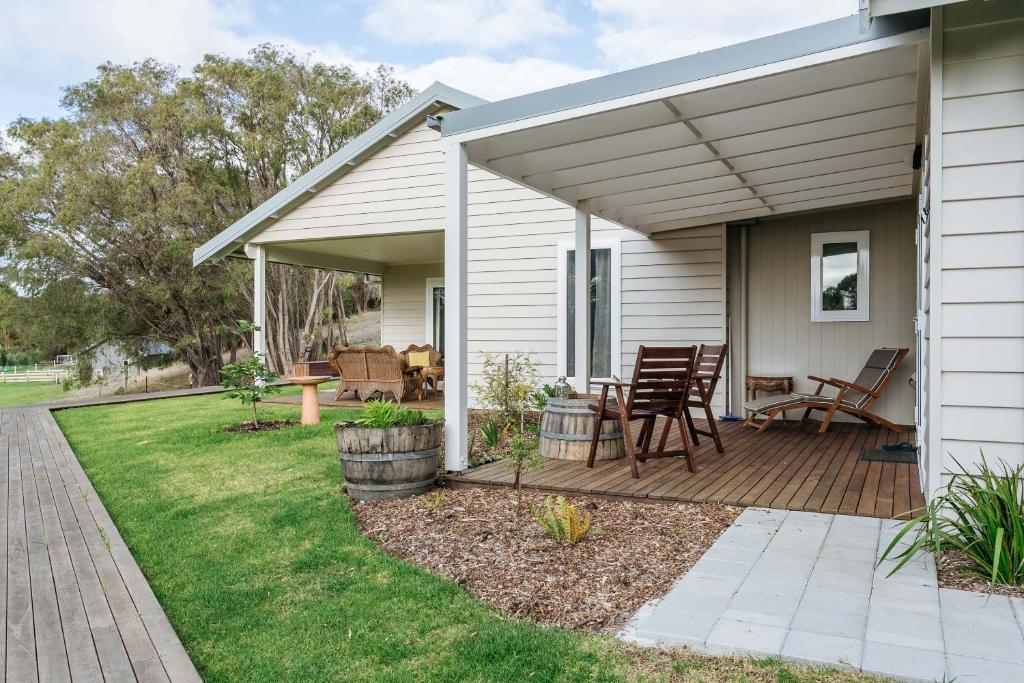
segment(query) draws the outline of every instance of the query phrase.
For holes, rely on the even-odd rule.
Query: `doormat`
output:
[[[864,449],[861,454],[860,459],[866,461],[872,461],[898,463],[916,464],[918,449],[912,446],[909,450],[899,449],[885,450],[887,449]]]

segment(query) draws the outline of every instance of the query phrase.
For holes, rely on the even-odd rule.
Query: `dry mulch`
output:
[[[706,504],[656,504],[606,500],[584,496],[569,498],[593,519],[592,532],[575,546],[552,541],[530,514],[529,506],[543,506],[543,494],[524,494],[524,513],[517,518],[515,492],[490,489],[442,490],[405,500],[364,502],[354,506],[363,532],[385,551],[457,583],[507,615],[546,624],[594,632],[610,632],[621,626],[647,601],[666,592],[670,585],[692,566],[739,514],[740,508]]]
[[[512,437],[511,430],[500,430],[498,444],[493,450],[488,446],[480,431],[481,426],[490,418],[501,421],[497,413],[481,410],[471,410],[468,415],[469,431],[469,454],[470,468],[499,459],[509,450]],[[524,414],[524,422],[527,429],[527,439],[538,440],[533,428],[539,428],[541,413],[529,411]]]
[[[1004,584],[991,585],[987,579],[977,573],[972,562],[965,556],[955,551],[943,551],[942,559],[937,565],[938,580],[940,587],[954,589],[988,593],[1018,598],[1024,598],[1024,586],[1015,586]]]
[[[225,427],[223,431],[229,433],[253,433],[271,431],[275,431],[287,427],[299,424],[297,420],[290,420],[267,420],[261,421],[257,424],[251,422],[245,422],[229,427]]]

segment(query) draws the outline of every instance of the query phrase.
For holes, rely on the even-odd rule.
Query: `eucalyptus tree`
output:
[[[234,320],[248,317],[251,310],[251,272],[247,263],[227,260],[192,268],[192,251],[371,125],[412,92],[385,69],[364,77],[347,67],[310,62],[280,48],[264,44],[240,59],[209,55],[185,77],[174,67],[150,59],[129,65],[102,64],[94,78],[65,89],[60,119],[18,120],[7,130],[10,138],[0,166],[0,231],[9,250],[4,272],[28,295],[39,294],[58,281],[79,281],[86,297],[102,298],[108,310],[106,335],[155,338],[171,346],[189,366],[199,384],[217,383],[225,354],[236,344],[229,330]],[[319,302],[327,275],[275,266],[271,278],[271,308],[282,312],[278,321],[284,336],[299,336],[325,317]],[[282,364],[296,353],[272,338],[271,349]]]

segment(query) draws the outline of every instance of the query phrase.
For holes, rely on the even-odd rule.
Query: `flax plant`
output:
[[[944,549],[955,549],[971,561],[975,572],[989,580],[990,584],[1024,585],[1024,464],[1012,468],[1002,460],[998,470],[990,467],[983,454],[978,472],[971,473],[954,459],[959,470],[953,474],[945,492],[932,501],[920,516],[906,523],[883,553],[880,562],[893,555],[898,561],[890,576],[901,569],[920,553],[931,552],[940,560]],[[901,540],[916,529],[914,541],[900,553],[892,555]]]

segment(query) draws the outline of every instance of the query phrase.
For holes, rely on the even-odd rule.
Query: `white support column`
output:
[[[445,204],[444,237],[445,307],[445,371],[444,394],[445,416],[445,468],[449,471],[460,471],[468,469],[468,449],[467,348],[467,296],[466,291],[468,220],[467,191],[467,153],[463,144],[454,143],[446,145],[444,159]]]
[[[575,214],[575,276],[574,299],[575,305],[574,348],[575,388],[578,393],[587,394],[590,390],[591,350],[591,315],[590,296],[591,268],[591,218],[588,201],[577,203]]]
[[[246,250],[253,262],[254,277],[253,322],[259,329],[253,333],[253,352],[265,355],[267,350],[266,341],[266,248],[262,245],[247,245]]]

